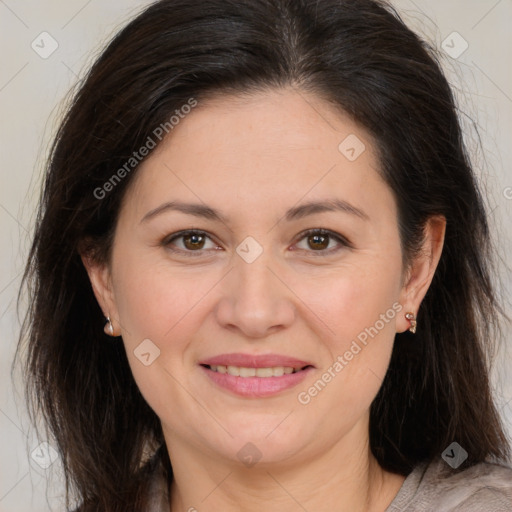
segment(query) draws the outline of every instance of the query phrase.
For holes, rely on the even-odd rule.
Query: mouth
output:
[[[316,368],[312,365],[295,359],[270,357],[266,356],[254,359],[241,356],[237,361],[237,356],[230,355],[230,361],[215,360],[199,363],[200,367],[209,381],[214,384],[215,388],[243,398],[264,398],[278,395],[299,385]],[[232,364],[236,362],[243,365],[239,366]],[[218,364],[222,362],[226,364]]]
[[[227,374],[232,376],[245,378],[256,377],[260,378],[279,377],[285,375],[297,373],[313,366],[311,365],[307,365],[299,367],[284,366],[264,367],[247,367],[219,365],[210,365],[202,364],[202,366],[214,372],[222,374]]]

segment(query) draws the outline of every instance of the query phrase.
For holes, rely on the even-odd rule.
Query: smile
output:
[[[200,367],[210,381],[214,383],[216,389],[227,391],[231,394],[246,398],[257,398],[270,397],[295,387],[299,385],[314,368],[310,365],[298,368],[287,366],[259,367],[242,367],[227,365],[209,365],[201,364]]]

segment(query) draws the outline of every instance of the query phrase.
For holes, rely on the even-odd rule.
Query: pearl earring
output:
[[[107,335],[114,336],[114,330],[113,325],[109,316],[107,316],[106,319],[106,323],[104,327],[104,331]]]

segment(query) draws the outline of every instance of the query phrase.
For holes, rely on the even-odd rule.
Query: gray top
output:
[[[512,512],[512,468],[489,463],[480,463],[463,470],[454,470],[440,458],[427,465],[423,464],[415,467],[405,480],[396,496],[385,512]]]
[[[453,470],[440,458],[428,464],[424,463],[419,465],[408,475],[394,499],[385,512],[512,512],[512,468],[490,463],[480,463],[463,470]],[[169,512],[170,506],[167,490],[167,486],[161,473],[155,473],[152,482],[153,500],[148,512]]]

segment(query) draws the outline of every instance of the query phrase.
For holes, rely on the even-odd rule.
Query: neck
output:
[[[179,440],[166,437],[173,468],[174,478],[171,487],[171,512],[191,511],[204,512],[221,510],[225,512],[258,512],[262,510],[269,512],[294,512],[298,510],[335,510],[339,512],[384,512],[402,485],[405,477],[384,471],[372,455],[367,438],[355,444],[358,435],[354,433],[343,438],[336,446],[327,447],[322,454],[316,453],[314,457],[291,457],[286,462],[260,463],[248,468],[237,461],[210,456]]]

